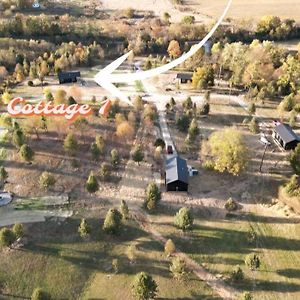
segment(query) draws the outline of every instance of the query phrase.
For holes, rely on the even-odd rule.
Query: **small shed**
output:
[[[59,82],[60,84],[67,83],[77,82],[77,77],[80,77],[81,75],[79,71],[75,71],[73,72],[59,72],[58,75]]]
[[[165,180],[166,190],[169,191],[188,191],[188,184],[189,176],[187,164],[186,160],[183,159],[178,156],[173,156],[171,157],[166,159],[165,174]]]
[[[298,136],[289,125],[281,123],[275,127],[272,134],[274,141],[278,143],[283,149],[287,150],[291,150],[295,149],[300,140]]]
[[[178,73],[176,77],[176,79],[177,79],[181,82],[179,83],[185,84],[192,81],[192,78],[193,74],[191,73]]]

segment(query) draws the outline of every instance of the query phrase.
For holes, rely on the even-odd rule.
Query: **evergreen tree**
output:
[[[199,134],[200,131],[199,130],[197,120],[194,118],[190,124],[188,132],[189,136],[192,142],[193,141],[194,141]]]
[[[193,226],[193,221],[194,221],[193,217],[191,213],[188,208],[183,207],[176,213],[174,221],[175,225],[176,226],[184,231],[189,230],[191,230]]]
[[[111,162],[112,166],[116,167],[117,166],[118,166],[120,162],[120,158],[119,153],[117,149],[113,149],[111,152]]]
[[[235,282],[241,282],[244,278],[244,274],[241,268],[239,267],[241,266],[236,266],[233,270],[231,274],[231,280]]]
[[[16,128],[13,133],[13,135],[12,139],[13,143],[16,147],[16,148],[20,149],[20,148],[25,142],[25,138],[23,132],[21,128]]]
[[[16,238],[12,230],[9,229],[5,227],[0,230],[0,245],[3,247],[9,247],[15,242]]]
[[[95,142],[97,146],[101,153],[102,154],[104,154],[105,148],[105,143],[103,137],[101,135],[97,135],[95,138]]]
[[[175,253],[176,249],[174,242],[170,239],[168,239],[165,244],[165,248],[164,246],[165,252],[168,257]]]
[[[96,143],[94,141],[91,145],[91,150],[92,158],[95,162],[96,161],[99,159],[101,152]]]
[[[139,300],[147,300],[152,299],[156,297],[158,291],[158,287],[156,283],[151,276],[143,272],[136,274],[132,288],[132,291],[135,298]]]
[[[140,144],[136,145],[133,149],[131,153],[132,160],[138,163],[138,164],[144,159],[144,155],[142,151],[142,148]]]
[[[13,227],[12,231],[14,234],[16,239],[21,238],[24,236],[24,226],[22,224],[18,223],[16,223]]]
[[[80,220],[82,221],[81,222],[78,228],[78,231],[81,237],[85,237],[91,233],[91,228],[88,224],[86,220],[84,218]]]
[[[107,213],[104,221],[103,230],[108,233],[111,234],[115,234],[119,233],[121,227],[122,221],[122,215],[117,209],[113,208],[107,212]]]
[[[146,208],[150,212],[155,210],[161,198],[161,194],[158,187],[155,183],[150,183],[147,187],[145,192],[146,194],[145,200],[144,203],[144,208]]]
[[[121,200],[120,211],[122,215],[123,219],[128,219],[129,217],[129,209],[127,203],[126,204],[125,200]]]
[[[20,154],[23,160],[24,160],[29,163],[34,159],[34,154],[35,154],[33,150],[31,149],[29,145],[25,144],[21,146],[20,150]]]
[[[248,266],[251,270],[255,270],[259,269],[260,265],[261,264],[260,259],[258,255],[254,253],[253,255],[253,253],[248,255],[247,255],[245,259],[245,263],[247,267]]]
[[[250,122],[249,124],[249,128],[251,132],[256,134],[259,133],[259,125],[257,119],[253,117]]]
[[[66,137],[64,141],[64,147],[65,151],[71,155],[74,155],[78,149],[78,143],[76,138],[73,133],[69,133]]]
[[[43,172],[39,178],[39,184],[41,188],[48,189],[53,186],[55,185],[56,181],[55,177],[51,174],[50,173],[45,171],[46,172]]]
[[[290,155],[289,158],[289,160],[295,174],[300,175],[300,142],[295,149]]]
[[[99,189],[99,185],[97,180],[93,173],[94,172],[90,172],[90,174],[86,183],[86,188],[88,192],[92,194],[93,193],[97,192]]]
[[[110,175],[110,166],[108,164],[104,162],[104,163],[101,164],[100,171],[100,176],[103,181],[105,181],[109,179]]]
[[[187,275],[185,262],[179,257],[176,257],[172,259],[172,262],[170,266],[170,270],[173,275],[174,278],[178,280],[182,279]]]

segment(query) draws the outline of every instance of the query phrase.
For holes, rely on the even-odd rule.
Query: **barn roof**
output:
[[[281,138],[285,143],[289,143],[296,140],[297,142],[299,139],[299,137],[297,135],[289,125],[285,124],[280,124],[276,126],[274,130]]]
[[[61,79],[67,79],[76,77],[80,77],[81,76],[79,71],[75,71],[71,72],[60,72],[58,73],[58,77]]]
[[[171,183],[179,180],[185,183],[188,183],[188,179],[189,177],[187,165],[186,160],[183,159],[178,156],[173,156],[170,158],[166,159],[166,184]]]
[[[193,75],[192,73],[178,73],[176,77],[178,79],[187,80],[191,80]]]

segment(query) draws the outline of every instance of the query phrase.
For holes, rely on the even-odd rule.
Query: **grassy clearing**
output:
[[[195,230],[182,235],[178,234],[178,230],[172,225],[173,217],[157,216],[155,217],[157,224],[156,228],[174,240],[177,247],[187,253],[211,272],[217,274],[227,280],[235,265],[240,265],[245,273],[246,277],[245,281],[237,286],[241,291],[246,290],[253,291],[256,299],[298,299],[300,296],[300,227],[297,219],[295,220],[275,217],[271,218],[261,217],[257,215],[240,215],[232,219],[220,220],[216,220],[196,218],[195,226]],[[249,271],[245,266],[244,261],[246,254],[256,252],[261,256],[262,264],[260,271],[256,272]],[[256,245],[249,244],[247,240],[247,234],[251,225],[259,237]],[[164,217],[164,223],[159,222]]]
[[[169,272],[169,263],[164,255],[162,246],[153,240],[133,222],[128,222],[120,236],[112,237],[104,234],[101,228],[102,221],[98,218],[91,218],[87,220],[92,225],[93,234],[91,239],[82,239],[78,236],[77,231],[80,219],[70,219],[60,226],[54,222],[48,222],[32,225],[27,229],[29,242],[22,250],[12,250],[8,252],[4,250],[0,252],[0,297],[12,297],[12,295],[24,298],[29,297],[35,287],[39,286],[50,292],[54,299],[131,299],[131,284],[137,272],[146,271],[154,277],[159,286],[159,296],[163,299],[172,299],[180,297],[186,299],[218,299],[207,285],[191,275],[191,280],[184,282],[174,282]],[[114,274],[111,261],[118,258],[119,268],[118,274]]]

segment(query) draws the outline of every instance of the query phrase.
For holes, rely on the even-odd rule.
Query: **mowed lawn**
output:
[[[299,219],[273,217],[269,218],[252,215],[242,215],[222,220],[205,219],[200,216],[196,217],[194,230],[180,235],[178,230],[172,225],[173,217],[171,216],[156,215],[153,220],[157,223],[156,229],[162,232],[170,238],[172,238],[179,249],[187,253],[199,263],[209,270],[235,286],[241,291],[248,290],[254,292],[254,299],[267,300],[282,299],[289,300],[300,299],[300,228]],[[254,252],[260,255],[262,263],[260,270],[256,272],[250,271],[245,265],[244,260],[246,255]],[[234,284],[228,280],[231,272],[236,265],[240,265],[245,273],[246,277],[243,283],[239,284]],[[258,237],[257,242],[251,245],[247,239],[248,232],[251,226],[254,229]]]
[[[163,246],[153,240],[132,221],[127,222],[119,236],[112,237],[104,233],[101,228],[103,220],[97,218],[87,219],[92,226],[93,233],[91,239],[83,239],[78,236],[77,229],[80,222],[80,218],[68,220],[60,225],[51,221],[31,225],[27,228],[28,244],[19,250],[1,250],[0,255],[0,298],[11,299],[15,297],[30,298],[34,288],[41,287],[45,289],[56,299],[133,299],[131,293],[131,287],[136,273],[143,271],[150,273],[158,283],[160,299],[219,299],[206,284],[192,275],[188,281],[178,282],[173,279],[169,271],[169,261],[164,255]],[[118,260],[118,273],[114,274],[112,263],[114,259]]]
[[[252,19],[257,20],[265,15],[275,15],[280,17],[284,19],[287,18],[292,18],[296,20],[296,21],[300,21],[300,6],[298,0],[287,0],[289,1],[281,0],[255,0],[251,1],[239,0],[234,0],[228,13],[228,17],[239,19]],[[226,5],[227,0],[213,0],[209,1],[199,0],[197,1],[193,1],[193,5],[190,6],[201,14],[205,14],[211,16],[216,17],[220,16]]]

